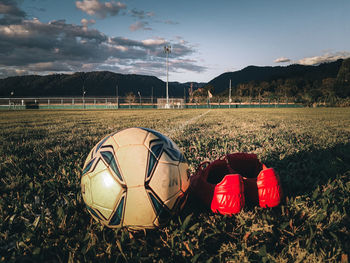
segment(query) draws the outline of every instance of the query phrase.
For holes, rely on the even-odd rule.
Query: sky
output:
[[[0,0],[0,78],[17,75],[67,73],[109,70],[115,73],[152,75],[166,81],[166,56],[163,46],[171,46],[171,52],[168,57],[169,67],[169,81],[188,82],[207,82],[223,73],[240,70],[250,65],[263,66],[286,66],[292,64],[314,65],[339,59],[350,57],[350,0],[344,0],[221,0],[214,1],[200,0],[185,1],[181,0],[120,0]]]

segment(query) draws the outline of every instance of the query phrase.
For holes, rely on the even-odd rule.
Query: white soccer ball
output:
[[[187,190],[189,186],[189,179],[188,166],[183,154],[172,140],[156,131],[144,128],[129,128],[109,135],[99,142],[90,152],[85,162],[81,179],[82,196],[89,212],[93,218],[110,228],[126,227],[130,229],[137,229],[154,228],[166,224],[172,216],[182,209],[187,199]]]

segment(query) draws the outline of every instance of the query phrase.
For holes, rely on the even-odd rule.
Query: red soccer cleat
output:
[[[239,212],[243,207],[245,202],[244,193],[244,186],[242,177],[231,169],[227,164],[226,159],[219,159],[211,163],[207,162],[202,163],[198,168],[195,175],[191,176],[190,180],[190,189],[191,193],[201,200],[201,201],[215,213],[226,214],[234,214]],[[203,169],[206,164],[207,166]]]
[[[256,154],[238,153],[228,155],[213,162],[205,162],[201,164],[197,170],[195,175],[191,176],[191,182],[190,186],[191,192],[206,204],[214,213],[227,214],[234,214],[239,213],[244,206],[246,200],[255,203],[259,203],[261,207],[272,207],[276,206],[280,203],[282,196],[282,190],[280,185],[280,181],[278,176],[272,168],[268,168],[258,160]]]
[[[263,165],[263,169],[259,174],[257,178],[257,184],[259,199],[259,205],[262,207],[274,207],[280,204],[282,196],[282,189],[280,185],[280,181],[279,177],[275,172],[273,168],[268,168],[267,169],[265,165]]]
[[[211,204],[211,209],[214,213],[217,212],[221,214],[234,214],[239,213],[244,206],[245,202],[244,193],[244,188],[242,176],[238,174],[227,174],[222,180],[222,181],[215,186],[213,197]]]

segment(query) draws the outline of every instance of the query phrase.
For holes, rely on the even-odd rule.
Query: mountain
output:
[[[264,81],[270,82],[274,80],[297,79],[302,79],[306,81],[311,81],[320,80],[328,78],[336,78],[343,61],[344,60],[340,59],[336,61],[328,63],[324,63],[317,66],[308,66],[296,64],[283,67],[282,66],[268,67],[249,66],[239,71],[224,73],[208,82],[206,87],[211,89],[213,94],[220,94],[229,88],[229,82],[231,78],[231,85],[234,87],[239,84],[246,83],[253,81],[259,82]]]
[[[341,59],[334,62],[326,63],[315,66],[293,65],[285,66],[267,67],[249,66],[241,70],[234,72],[227,72],[215,78],[208,83],[188,83],[169,82],[169,97],[188,97],[188,91],[191,86],[205,97],[208,95],[207,90],[210,89],[213,95],[222,95],[228,92],[230,78],[232,82],[233,91],[239,91],[242,96],[258,96],[263,90],[259,91],[259,87],[265,86],[265,91],[272,93],[281,92],[281,88],[286,96],[289,91],[291,97],[298,93],[312,92],[316,96],[312,90],[317,90],[318,88],[329,89],[330,86],[335,87],[335,95],[342,97],[350,96],[349,86],[350,80],[350,59],[344,60]],[[130,74],[126,75],[105,71],[98,72],[79,72],[72,74],[57,74],[42,76],[34,75],[11,77],[0,79],[0,97],[9,97],[12,91],[15,97],[24,97],[83,96],[83,86],[87,96],[91,97],[104,96],[116,96],[118,87],[118,96],[124,96],[131,92],[137,95],[139,91],[142,97],[147,97],[151,96],[158,97],[166,97],[166,83],[156,77],[143,75]],[[248,83],[246,89],[252,89],[252,91],[245,91],[242,85]],[[294,86],[293,82],[298,82]]]
[[[43,76],[35,75],[9,77],[4,79],[0,79],[0,97],[8,97],[13,91],[15,97],[62,96],[82,96],[83,90],[83,86],[87,96],[116,96],[118,85],[118,96],[124,96],[128,93],[133,92],[136,96],[139,91],[141,95],[146,97],[152,95],[156,97],[166,97],[166,83],[154,76],[150,76],[131,74],[127,75],[104,71],[99,72],[80,72],[72,74],[56,74]],[[187,97],[189,85],[175,82],[169,82],[169,97],[183,97],[185,91]]]

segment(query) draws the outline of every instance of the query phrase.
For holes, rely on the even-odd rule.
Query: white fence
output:
[[[23,98],[10,97],[6,98],[0,98],[0,106],[3,108],[32,108],[40,105],[41,108],[75,108],[84,107],[91,108],[101,108],[101,107],[105,108],[132,107],[143,106],[147,105],[151,106],[155,104],[156,99],[151,97],[134,97],[130,98],[124,97],[62,97],[41,97]]]
[[[138,96],[133,97],[65,97],[46,97],[18,98],[12,97],[4,98],[0,98],[0,106],[3,108],[33,108],[37,107],[44,108],[116,108],[138,108],[140,107],[145,108],[174,109],[184,108],[185,103],[183,98],[169,98],[168,105],[165,98],[144,97]]]
[[[169,98],[168,103],[165,98],[144,97],[138,96],[132,97],[56,97],[19,98],[11,97],[4,98],[0,98],[0,109],[81,109],[117,109],[140,108],[176,109],[189,108],[251,108],[282,107],[302,107],[302,104],[288,103],[280,103],[279,101],[271,103],[261,103],[252,101],[244,103],[213,102],[201,103],[185,103],[184,98]]]
[[[180,98],[169,98],[168,100],[164,98],[158,98],[157,101],[157,108],[160,109],[180,109],[184,108],[185,104],[184,99]]]

